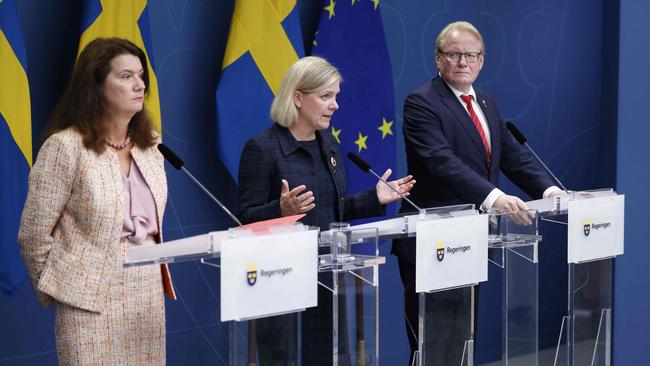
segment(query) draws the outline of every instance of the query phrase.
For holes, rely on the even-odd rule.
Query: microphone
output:
[[[385,180],[375,172],[371,168],[370,164],[357,155],[353,154],[352,152],[348,152],[347,157],[358,167],[365,172],[369,172],[379,179],[382,182],[386,185],[403,199],[420,212],[424,211],[404,195],[397,190],[393,187]]]
[[[177,155],[168,147],[161,143],[157,145],[158,149],[164,157],[175,169],[184,171],[194,182],[197,185],[215,202],[219,205],[221,209],[227,213],[233,221],[237,223],[239,226],[243,226],[239,219],[235,216],[215,197],[184,167],[184,161]]]
[[[520,130],[511,122],[507,122],[506,125],[507,128],[510,132],[520,144],[526,146],[528,149],[534,156],[537,160],[553,178],[565,192],[569,192],[566,188],[560,181],[552,172],[544,162],[539,157],[529,145],[526,138]]]
[[[161,143],[157,146],[158,149],[165,158],[175,169],[180,170],[184,165],[184,161],[178,156],[168,147]]]

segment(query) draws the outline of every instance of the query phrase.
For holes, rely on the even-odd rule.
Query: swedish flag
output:
[[[217,104],[217,150],[224,164],[233,178],[237,179],[239,160],[244,143],[251,137],[270,125],[269,109],[273,98],[278,89],[282,78],[290,66],[304,55],[299,19],[295,7],[296,0],[237,0],[235,5],[222,67],[223,71],[216,94]]]
[[[26,279],[26,272],[20,259],[17,238],[21,211],[27,192],[27,180],[32,161],[31,109],[25,48],[17,16],[16,6],[13,0],[2,0],[0,4],[0,144],[0,217],[0,292],[11,296]]]
[[[396,151],[395,106],[392,72],[379,6],[379,0],[369,1],[344,1],[324,0],[322,6],[322,12],[318,29],[313,42],[312,54],[324,57],[341,71],[343,81],[338,99],[339,109],[332,118],[330,130],[345,155],[349,151],[361,156],[370,163],[374,170],[381,174],[388,168],[393,168],[395,178]],[[345,165],[348,184],[348,192],[353,193],[375,186],[376,179],[363,172],[346,160]]]
[[[97,38],[108,37],[117,37],[127,39],[145,51],[149,73],[150,85],[145,101],[145,107],[157,130],[161,132],[161,113],[157,77],[156,79],[152,50],[150,27],[146,0],[86,0],[84,4],[83,29],[79,45],[79,54],[88,43]]]

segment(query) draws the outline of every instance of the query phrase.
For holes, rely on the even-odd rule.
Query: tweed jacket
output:
[[[274,124],[273,126],[253,137],[245,145],[240,159],[239,174],[239,218],[245,223],[281,217],[280,198],[283,179],[287,180],[291,189],[303,184],[308,188],[314,186],[317,174],[329,174],[335,185],[338,205],[338,221],[342,221],[384,215],[384,209],[377,197],[376,188],[347,196],[345,175],[343,160],[337,145],[329,133],[318,131],[316,133],[322,155],[329,163],[327,172],[323,172],[305,149],[300,146],[287,128]],[[325,227],[330,223],[317,223],[318,226]],[[317,205],[327,204],[316,201]]]
[[[109,150],[99,154],[84,147],[81,136],[73,127],[49,136],[43,145],[29,176],[29,189],[21,219],[18,240],[21,247],[21,254],[41,304],[46,307],[55,300],[83,309],[101,313],[105,304],[111,279],[109,275],[114,268],[121,265],[119,246],[124,218],[123,184],[117,156]],[[157,213],[158,233],[155,240],[161,242],[162,219],[167,197],[167,187],[162,155],[155,148],[141,149],[135,146],[130,152],[154,196]],[[163,283],[168,296],[175,298],[168,267],[164,264],[161,269]]]

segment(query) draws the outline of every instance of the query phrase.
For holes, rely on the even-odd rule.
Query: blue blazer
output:
[[[283,179],[288,180],[290,190],[304,183],[308,189],[315,186],[318,174],[328,174],[334,182],[337,196],[338,207],[332,207],[327,209],[336,210],[337,221],[347,221],[365,217],[380,216],[384,214],[384,207],[379,203],[375,188],[357,194],[347,195],[343,158],[333,137],[327,132],[317,131],[316,134],[322,156],[327,159],[328,171],[323,171],[320,164],[314,162],[309,152],[300,146],[287,128],[275,124],[247,141],[241,155],[239,171],[239,219],[245,223],[281,217],[280,198]],[[327,229],[329,222],[314,222],[308,213],[302,222]],[[327,202],[315,202],[322,207]]]
[[[531,197],[542,198],[543,191],[554,184],[530,152],[521,146],[507,130],[494,100],[481,90],[476,90],[477,100],[489,124],[492,156],[491,164],[487,164],[487,156],[481,138],[465,108],[440,76],[415,89],[405,100],[403,129],[407,159],[408,171],[418,182],[412,189],[410,198],[421,207],[425,208],[467,203],[472,203],[478,208],[493,189],[499,186],[500,170]],[[401,259],[414,263],[415,255],[414,242],[407,240],[395,240],[392,251]],[[401,212],[414,211],[410,206],[402,204]]]

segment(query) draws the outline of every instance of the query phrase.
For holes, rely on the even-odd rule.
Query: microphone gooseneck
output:
[[[223,211],[236,223],[240,226],[244,226],[243,225],[240,220],[235,216],[206,188],[184,167],[184,161],[177,155],[168,147],[160,142],[157,147],[163,156],[175,169],[184,171],[193,181],[197,185],[215,202],[216,202]]]
[[[511,122],[507,122],[506,127],[520,144],[526,146],[536,159],[545,169],[565,192],[569,192],[566,188],[561,182],[541,159],[529,145],[526,138],[520,130]]]
[[[423,210],[409,199],[403,194],[393,187],[384,179],[371,169],[370,164],[357,155],[351,152],[348,152],[347,157],[358,167],[365,172],[369,172],[379,179],[382,182],[386,185],[393,191],[396,193],[413,207],[420,212],[423,212]]]

